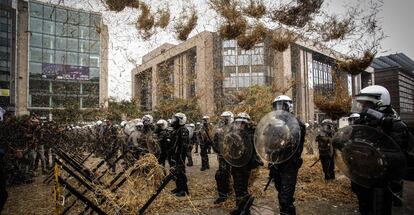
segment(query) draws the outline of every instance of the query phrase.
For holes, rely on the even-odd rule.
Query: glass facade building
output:
[[[36,1],[29,1],[29,75],[28,108],[31,110],[48,110],[54,108],[62,108],[71,105],[76,105],[82,108],[97,108],[99,107],[101,44],[100,28],[102,19],[100,14],[67,8],[55,5],[46,4]]]
[[[268,67],[265,63],[264,43],[256,44],[251,50],[245,50],[239,47],[236,40],[227,40],[222,43],[223,48],[222,52],[223,60],[223,73],[224,77],[223,86],[226,92],[227,91],[237,90],[241,88],[245,88],[256,85],[262,86],[270,83],[270,76],[268,73]]]
[[[12,4],[11,0],[0,0],[0,107],[6,108],[11,105],[10,95],[11,91],[11,80],[13,68],[13,56],[14,52],[13,43],[13,38],[15,34],[15,25],[13,24],[15,21],[15,15],[12,8]]]

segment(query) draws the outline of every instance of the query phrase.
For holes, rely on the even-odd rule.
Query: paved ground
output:
[[[311,158],[305,157],[305,165],[302,167],[297,187],[296,198],[296,205],[298,214],[313,214],[317,215],[328,214],[358,214],[355,198],[351,192],[345,188],[341,194],[329,193],[338,190],[337,186],[349,183],[343,175],[338,175],[337,181],[343,181],[343,183],[336,182],[331,184],[326,184],[317,177],[309,177],[315,175],[320,174],[320,164],[315,165],[314,169],[309,169],[308,162],[312,163]],[[163,213],[153,212],[158,210],[153,209],[151,214],[185,215],[196,214],[227,214],[234,205],[231,200],[220,206],[212,204],[216,196],[214,182],[214,175],[217,168],[216,155],[210,154],[210,169],[204,172],[200,172],[200,168],[201,162],[199,154],[194,154],[194,166],[187,168],[187,173],[189,180],[190,192],[193,198],[191,202],[184,198],[178,199],[184,205],[173,212]],[[51,193],[51,187],[42,184],[43,177],[39,175],[32,184],[16,186],[9,188],[9,197],[2,215],[27,214],[53,214],[53,203]],[[261,215],[269,215],[278,213],[275,187],[270,187],[266,193],[258,195],[252,208],[252,214]],[[409,215],[414,214],[414,182],[406,182],[404,186],[404,208],[394,208],[394,214]],[[253,184],[260,190],[264,187],[266,176],[263,172]],[[206,194],[204,195],[196,190],[201,186],[205,186]],[[171,182],[164,193],[167,192],[175,186]],[[324,193],[317,189],[321,187],[328,192]]]

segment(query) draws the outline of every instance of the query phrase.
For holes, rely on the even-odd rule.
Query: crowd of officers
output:
[[[159,163],[164,166],[168,163],[170,172],[174,175],[176,187],[170,192],[179,197],[189,195],[186,173],[186,166],[190,167],[194,165],[192,153],[199,153],[201,160],[201,172],[209,169],[209,154],[213,151],[217,154],[218,168],[215,174],[218,195],[213,204],[219,204],[230,199],[232,189],[235,194],[236,207],[231,211],[230,215],[250,214],[250,208],[254,199],[248,190],[249,178],[253,169],[264,165],[255,149],[248,162],[243,166],[230,164],[223,156],[222,146],[225,134],[237,129],[242,138],[243,144],[254,149],[254,143],[255,125],[248,114],[244,112],[238,113],[235,117],[231,111],[226,111],[221,114],[218,124],[214,128],[208,116],[203,116],[202,121],[195,124],[188,124],[186,115],[182,113],[177,113],[167,120],[161,119],[154,122],[152,115],[146,115],[139,119],[121,122],[120,125],[114,125],[109,121],[104,122],[98,121],[92,125],[81,127],[60,128],[52,123],[43,124],[36,118],[29,118],[24,126],[24,138],[20,141],[29,143],[26,148],[15,149],[11,147],[0,149],[0,155],[2,159],[7,150],[12,150],[12,154],[19,160],[17,165],[24,182],[30,182],[40,160],[42,172],[46,172],[50,165],[50,147],[41,140],[52,137],[51,132],[78,131],[86,130],[93,134],[83,141],[94,141],[102,148],[95,149],[95,153],[100,153],[104,155],[120,146],[121,151],[130,152],[136,159],[147,152],[156,155]],[[299,147],[287,161],[278,164],[268,163],[269,177],[273,182],[278,194],[278,198],[280,213],[292,215],[296,214],[294,195],[297,181],[298,172],[304,162],[301,157],[305,142],[306,131],[313,130],[318,130],[315,140],[317,144],[325,180],[329,181],[335,179],[334,164],[335,153],[332,144],[332,138],[337,128],[336,124],[330,119],[323,120],[320,125],[303,123],[298,119],[300,131]],[[390,105],[389,91],[380,86],[372,86],[362,90],[360,95],[356,96],[356,100],[362,105],[363,109],[360,113],[352,114],[349,118],[349,124],[362,124],[380,128],[400,145],[403,150],[409,140],[407,127],[396,115]],[[352,182],[352,189],[357,195],[361,214],[391,214],[392,203],[401,204],[400,198],[392,198],[393,194],[387,190],[391,182],[384,182],[384,192],[380,195],[374,192],[374,188],[368,188]],[[293,101],[287,96],[283,95],[275,98],[272,104],[273,110],[281,110],[293,113]],[[12,133],[12,117],[6,115],[1,125]],[[4,174],[1,173],[1,201],[8,197],[5,189]],[[4,135],[5,141],[14,142],[10,138]],[[117,171],[114,164],[111,171]],[[398,190],[402,190],[402,183]],[[233,180],[233,189],[230,187]]]

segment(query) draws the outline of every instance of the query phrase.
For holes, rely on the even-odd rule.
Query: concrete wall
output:
[[[188,52],[193,49],[195,49],[197,54],[196,61],[197,77],[195,81],[196,86],[196,94],[199,98],[199,104],[203,114],[209,115],[213,115],[215,107],[214,102],[214,67],[213,63],[214,47],[214,34],[210,32],[205,31],[186,41],[181,44],[164,51],[158,55],[152,54],[153,58],[146,57],[142,65],[132,71],[133,83],[132,89],[134,90],[132,97],[139,100],[136,76],[140,73],[149,69],[152,68],[152,108],[154,109],[158,103],[158,97],[157,83],[159,82],[157,73],[159,64],[171,60],[175,63],[172,70],[174,74],[174,87],[173,94],[175,98],[180,98],[187,99],[190,97],[187,90],[189,86],[188,67]],[[160,50],[159,48],[155,50]]]
[[[100,35],[101,43],[100,59],[101,57],[100,66],[100,78],[99,103],[104,106],[102,107],[104,108],[108,108],[108,51],[108,45],[109,39],[108,28],[105,24],[101,24],[101,32]]]
[[[28,12],[28,3],[23,1],[19,1],[18,6],[18,16],[17,21],[18,25],[17,36],[17,64],[16,87],[16,112],[17,116],[25,115],[29,113],[27,109],[28,103],[28,59],[29,55],[28,48],[29,35],[30,33],[28,29],[29,25]]]

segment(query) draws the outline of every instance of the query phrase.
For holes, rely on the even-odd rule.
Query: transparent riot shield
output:
[[[404,155],[399,146],[387,135],[378,129],[364,125],[352,125],[340,129],[334,136],[332,142],[336,154],[335,157],[335,163],[342,172],[355,183],[367,187],[383,186],[384,182],[394,179],[402,178],[405,169],[406,163]]]
[[[222,144],[218,146],[223,157],[229,164],[235,167],[243,167],[249,163],[253,154],[253,144],[251,138],[245,129],[244,129],[237,123],[233,123],[226,131],[222,130],[223,138]]]
[[[295,153],[298,149],[300,144],[301,129],[300,128],[299,123],[295,116],[288,112],[279,110],[280,111],[273,111],[269,113],[262,118],[257,126],[255,133],[254,142],[256,150],[261,158],[266,161],[275,164],[280,164],[290,159]]]

